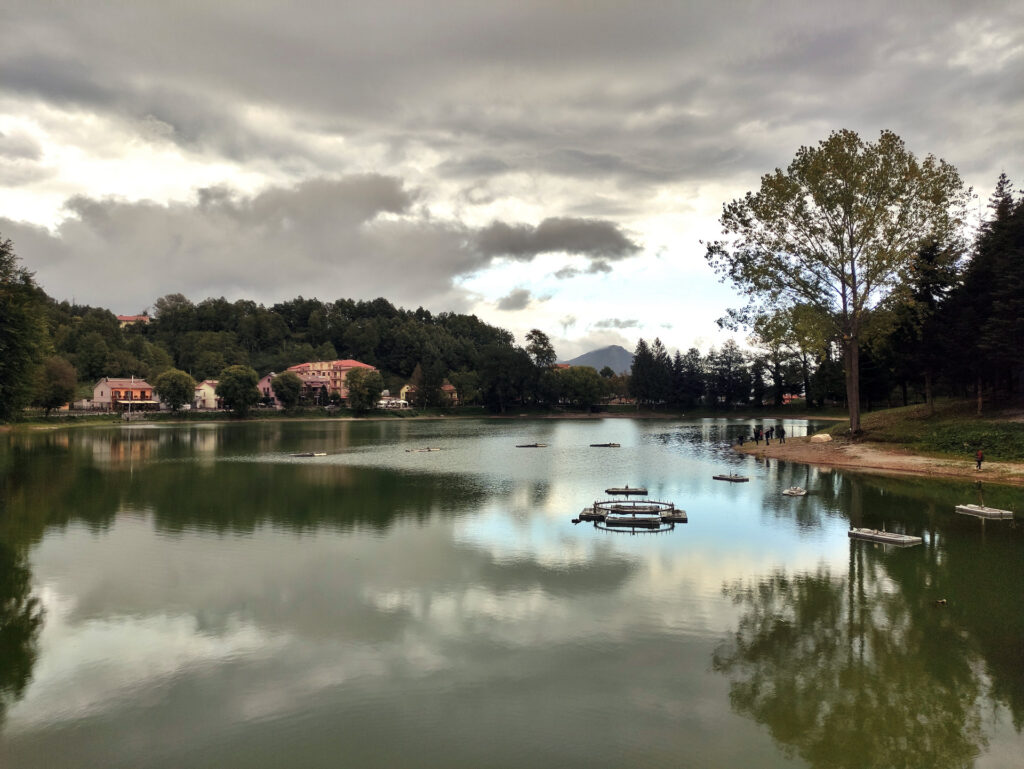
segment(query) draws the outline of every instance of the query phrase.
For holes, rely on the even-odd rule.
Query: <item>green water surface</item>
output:
[[[525,420],[514,419],[121,426],[0,434],[0,763],[1,767],[175,767],[1021,767],[1024,761],[1024,492],[1014,488],[849,474],[734,455],[728,445],[754,424],[735,420]],[[570,521],[611,486],[638,485],[688,511],[689,522],[659,535],[610,532]],[[901,549],[849,540],[850,525],[922,535],[924,545]],[[983,521],[953,512],[966,501],[1015,510],[1016,521]],[[713,481],[722,471],[747,474],[748,484]],[[791,484],[809,488],[806,498],[780,495]],[[805,434],[808,422],[786,421],[789,435]]]

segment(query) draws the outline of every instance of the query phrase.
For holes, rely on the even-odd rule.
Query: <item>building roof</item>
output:
[[[103,383],[111,387],[116,388],[132,387],[139,388],[151,388],[152,386],[142,378],[119,378],[103,377],[96,383],[96,387]]]
[[[117,320],[125,323],[138,322],[149,323],[151,318],[147,315],[117,315]]]
[[[212,387],[216,387],[219,383],[219,380],[206,379],[208,380],[204,380],[196,385],[196,389],[197,389],[205,385],[208,385]]]
[[[353,368],[364,368],[376,371],[376,367],[353,359],[339,359],[331,361],[314,361],[297,364],[288,368],[288,371],[298,372],[305,371],[315,364],[324,364],[328,365],[333,369],[341,370]]]

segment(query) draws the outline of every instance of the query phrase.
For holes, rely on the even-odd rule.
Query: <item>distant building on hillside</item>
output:
[[[148,324],[150,321],[150,317],[144,314],[142,315],[116,315],[120,328],[124,328],[129,325],[139,323]]]

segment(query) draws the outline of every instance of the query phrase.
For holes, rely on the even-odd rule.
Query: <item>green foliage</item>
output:
[[[859,340],[866,313],[892,290],[906,282],[918,252],[929,243],[939,243],[956,252],[970,196],[953,166],[930,155],[920,162],[894,133],[883,131],[876,143],[864,142],[854,131],[842,130],[834,132],[816,147],[801,147],[785,172],[779,169],[762,177],[760,189],[725,205],[720,222],[727,239],[709,244],[706,257],[715,270],[747,294],[758,315],[767,309],[807,304],[835,320],[834,335],[843,337],[852,430],[860,430],[858,358]]]
[[[561,399],[575,406],[586,408],[599,403],[607,395],[607,384],[593,367],[583,366],[573,366],[567,369],[558,370],[555,377]]]
[[[31,274],[19,266],[11,241],[0,238],[0,421],[8,420],[18,413],[30,400],[36,383],[35,370],[45,353],[47,345],[44,294],[36,287]]]
[[[299,401],[303,385],[301,378],[295,373],[291,371],[286,371],[274,377],[271,381],[271,387],[277,399],[285,409],[294,409],[297,405]]]
[[[49,416],[51,409],[59,408],[73,399],[77,384],[77,375],[74,367],[66,360],[58,356],[52,356],[47,358],[37,375],[38,379],[36,391],[33,400],[34,404],[45,409],[45,416]]]
[[[375,408],[384,387],[384,380],[379,371],[362,368],[356,368],[347,373],[345,379],[345,385],[348,392],[348,404],[351,409],[360,412],[365,412]]]
[[[922,442],[922,447],[928,450],[949,454],[959,454],[972,459],[977,449],[982,449],[987,459],[1006,461],[1024,461],[1024,422],[957,421],[938,425],[928,430]]]
[[[163,372],[154,380],[153,385],[162,400],[176,413],[181,406],[192,401],[195,393],[196,381],[186,372],[172,368]]]
[[[234,411],[237,416],[244,417],[252,406],[259,402],[261,396],[257,388],[258,378],[256,371],[249,367],[241,365],[234,365],[226,368],[220,373],[219,380],[215,391],[217,396],[223,399],[226,406]]]

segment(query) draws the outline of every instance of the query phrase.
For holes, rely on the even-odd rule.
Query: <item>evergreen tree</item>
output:
[[[36,384],[35,373],[44,356],[48,341],[46,336],[44,294],[36,287],[31,274],[19,265],[11,241],[0,238],[0,421],[7,421],[19,412],[30,400]]]
[[[644,338],[640,338],[634,351],[634,356],[631,367],[629,388],[631,394],[636,400],[638,410],[641,403],[648,404],[653,398],[654,386],[654,357]]]

